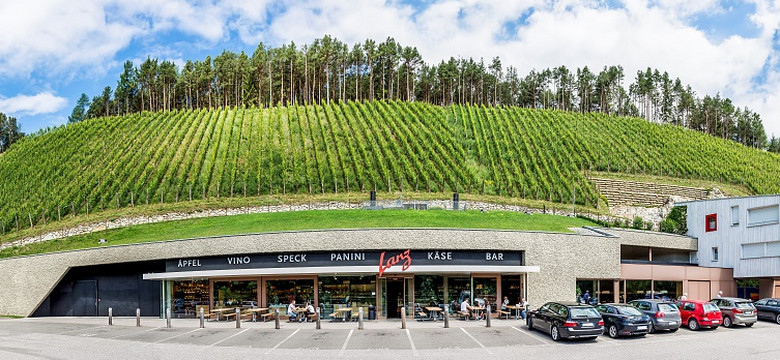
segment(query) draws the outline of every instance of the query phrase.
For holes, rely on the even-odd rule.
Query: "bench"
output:
[[[227,320],[225,321],[230,321],[230,318],[236,316],[236,313],[234,312],[226,312],[228,313],[223,313],[223,317]]]
[[[307,321],[312,322],[317,320],[317,314],[315,313],[313,314],[307,314]]]
[[[500,315],[505,315],[506,319],[508,320],[510,316],[510,312],[508,311],[501,310],[497,310],[496,313],[497,313],[499,318],[502,316]]]
[[[470,315],[468,311],[458,311],[456,314],[458,317],[467,321],[469,320]]]
[[[263,322],[266,322],[271,319],[274,319],[274,313],[270,312],[266,313],[260,314],[260,316],[263,320]]]

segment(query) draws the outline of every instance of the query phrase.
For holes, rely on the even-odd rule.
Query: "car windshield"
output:
[[[618,310],[620,314],[630,315],[633,316],[638,316],[643,314],[637,309],[633,307],[623,306],[619,307],[616,307]]]
[[[571,310],[571,317],[574,318],[583,318],[596,317],[600,317],[600,315],[594,308],[588,307],[572,307]]]
[[[671,304],[667,303],[659,303],[658,306],[659,311],[664,312],[676,312],[678,311],[676,307]]]
[[[755,308],[753,304],[749,302],[737,302],[736,305],[738,308],[743,309],[753,309]]]
[[[703,303],[703,308],[704,312],[711,312],[718,311],[719,309],[717,306],[711,303],[705,303],[704,305]]]

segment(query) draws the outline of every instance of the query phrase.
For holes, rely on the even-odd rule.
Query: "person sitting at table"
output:
[[[469,308],[469,303],[468,298],[464,298],[463,302],[460,305],[460,311],[463,313],[468,314],[468,316],[471,316]]]
[[[521,298],[519,303],[517,305],[518,307],[522,307],[522,309],[520,313],[520,317],[523,319],[525,319],[526,318],[528,302],[523,298]]]
[[[314,319],[314,317],[316,314],[316,312],[314,306],[310,303],[312,302],[307,302],[306,307],[306,314],[313,317],[311,318]]]
[[[289,316],[290,320],[290,321],[294,321],[297,317],[296,308],[297,308],[295,304],[294,299],[292,299],[291,298],[290,303],[287,308],[287,315]]]
[[[507,309],[508,304],[509,306],[509,301],[508,296],[504,296],[504,298],[501,305],[501,310],[506,311]]]

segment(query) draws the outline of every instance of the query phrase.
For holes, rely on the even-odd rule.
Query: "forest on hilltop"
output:
[[[780,153],[780,141],[775,138],[768,140],[760,116],[746,107],[740,107],[718,94],[699,96],[679,79],[656,69],[639,70],[631,82],[620,65],[594,70],[587,67],[572,69],[563,66],[531,71],[523,76],[514,65],[505,66],[498,56],[490,60],[452,57],[437,64],[426,63],[415,47],[402,45],[390,37],[380,43],[370,39],[350,45],[330,36],[325,36],[302,46],[292,43],[273,48],[260,42],[253,54],[229,51],[200,60],[188,60],[180,67],[170,61],[149,58],[137,65],[127,61],[115,87],[106,86],[102,93],[91,98],[83,93],[69,120],[75,122],[90,118],[148,111],[245,106],[270,107],[277,105],[329,103],[334,100],[351,101],[389,100],[422,101],[436,105],[469,104],[549,109],[645,118],[651,122],[677,125],[753,147]]]

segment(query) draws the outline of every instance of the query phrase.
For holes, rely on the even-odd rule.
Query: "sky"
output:
[[[768,135],[780,136],[780,0],[732,1],[697,0],[515,1],[432,0],[402,1],[361,0],[357,1],[305,0],[274,1],[94,0],[3,0],[0,6],[0,111],[18,118],[25,133],[65,123],[80,94],[98,95],[105,86],[115,87],[124,61],[132,60],[136,65],[148,57],[170,60],[180,65],[187,59],[202,59],[226,50],[253,52],[259,42],[274,46],[293,41],[300,45],[329,34],[351,45],[371,37],[379,42],[391,36],[404,45],[416,46],[425,60],[430,63],[456,56],[490,59],[499,55],[504,66],[514,65],[520,73],[557,66],[602,68],[606,65],[623,65],[627,82],[633,81],[636,71],[654,67],[691,85],[697,95],[720,93],[741,107],[747,106],[761,115]]]

